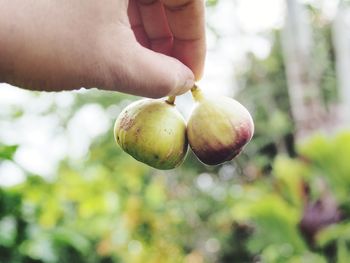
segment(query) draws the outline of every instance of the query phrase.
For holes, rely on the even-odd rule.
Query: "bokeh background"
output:
[[[207,0],[207,15],[208,53],[204,77],[199,84],[207,94],[232,96],[247,107],[252,114],[256,125],[255,137],[238,158],[222,165],[211,167],[201,164],[190,150],[184,165],[171,171],[159,171],[137,162],[116,146],[111,128],[120,111],[137,97],[94,89],[55,93],[31,92],[0,83],[0,262],[50,262],[191,263],[248,263],[252,262],[285,263],[319,263],[328,262],[347,263],[350,259],[350,35],[350,11],[347,1],[334,0]],[[178,109],[188,118],[193,106],[191,95],[186,94],[177,98]]]

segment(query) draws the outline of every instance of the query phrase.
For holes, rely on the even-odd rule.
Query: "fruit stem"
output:
[[[203,98],[204,100],[204,96],[200,88],[195,84],[191,89],[192,97],[193,95],[194,100],[198,102],[202,100]]]
[[[169,96],[166,101],[168,104],[174,105],[176,97],[177,96]]]

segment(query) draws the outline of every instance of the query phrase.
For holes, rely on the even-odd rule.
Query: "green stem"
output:
[[[194,85],[192,89],[191,87],[191,92],[193,97],[196,102],[198,102],[204,99],[204,95],[201,90],[197,85]]]
[[[168,104],[174,105],[176,97],[177,96],[169,96],[166,101]]]

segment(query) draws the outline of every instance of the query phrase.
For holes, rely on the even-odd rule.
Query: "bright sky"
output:
[[[21,148],[15,156],[15,161],[29,171],[48,177],[53,176],[58,162],[67,155],[71,158],[80,158],[86,154],[92,138],[105,132],[115,117],[112,109],[106,113],[98,104],[87,105],[80,109],[71,120],[68,126],[67,132],[60,132],[57,117],[53,112],[50,116],[42,114],[53,105],[57,106],[60,113],[65,112],[65,108],[70,107],[74,99],[74,92],[65,92],[56,94],[44,93],[38,96],[26,91],[14,88],[6,84],[0,84],[0,140],[9,144],[20,144]],[[283,25],[284,17],[284,0],[220,0],[218,6],[207,12],[207,19],[209,23],[222,38],[217,39],[212,32],[208,29],[208,51],[204,76],[199,85],[208,93],[227,95],[233,95],[235,85],[234,72],[244,65],[244,56],[247,51],[252,51],[257,57],[264,58],[269,54],[271,43],[261,34],[273,28],[278,28]],[[0,185],[9,186],[16,184],[24,180],[23,171],[15,164],[8,161],[0,164]],[[312,2],[318,4],[329,17],[334,16],[338,0],[306,0],[302,2]],[[179,107],[187,116],[190,110],[188,106],[191,99],[189,93],[177,99]],[[9,115],[14,108],[20,108],[24,105],[25,114],[14,121]]]

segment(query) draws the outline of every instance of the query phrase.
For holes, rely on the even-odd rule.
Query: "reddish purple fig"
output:
[[[199,160],[208,165],[216,165],[231,160],[241,152],[243,148],[252,138],[254,131],[254,124],[251,115],[245,107],[235,100],[228,97],[208,98],[204,97],[200,89],[195,86],[192,90],[192,94],[196,102],[195,107],[189,119],[187,127],[187,134],[190,146]]]

